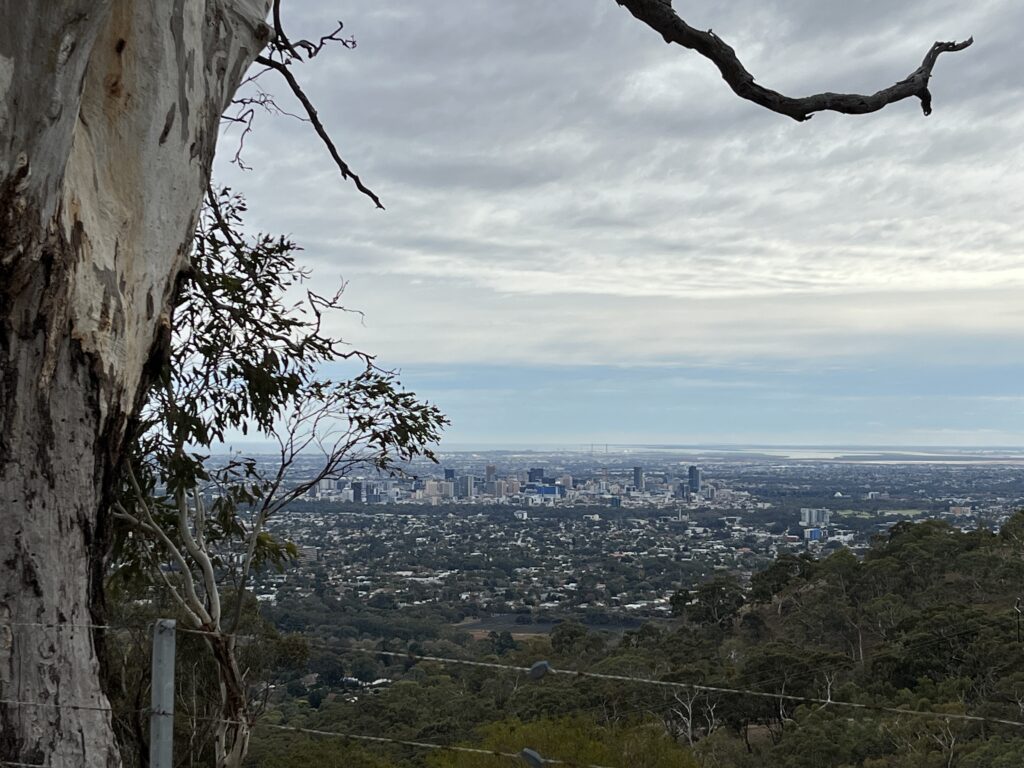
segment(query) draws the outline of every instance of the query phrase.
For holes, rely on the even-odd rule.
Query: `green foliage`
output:
[[[1010,545],[1015,548],[1018,553],[1024,556],[1024,510],[1019,510],[1000,528],[1000,537]]]
[[[332,768],[391,768],[394,763],[371,752],[359,744],[354,744],[341,739],[317,737],[261,728],[244,764],[246,768]]]
[[[550,637],[551,646],[553,651],[561,656],[572,655],[578,655],[578,649],[582,641],[586,639],[588,632],[585,626],[575,621],[564,621],[555,627]]]
[[[815,562],[810,556],[805,553],[798,556],[787,554],[781,554],[770,566],[752,576],[750,595],[754,601],[763,603],[768,602],[795,579],[800,578],[806,579],[812,572]]]
[[[384,662],[367,654],[352,655],[399,682],[375,695],[323,704],[319,712],[284,701],[279,708],[289,724],[516,753],[528,746],[548,758],[609,765],[700,765],[709,768],[904,768],[1007,766],[1021,764],[1024,745],[1017,727],[907,714],[913,710],[1019,720],[1024,690],[1024,648],[1016,642],[1013,607],[1024,573],[1020,549],[1011,535],[958,531],[940,523],[897,526],[860,561],[842,549],[823,559],[783,558],[751,581],[759,591],[759,602],[738,603],[735,580],[718,577],[679,602],[687,608],[680,621],[645,625],[608,644],[576,622],[561,622],[549,636],[522,640],[505,651],[503,663],[525,667],[540,659],[551,659],[557,668],[761,692],[761,696],[688,687],[672,689],[627,682],[556,674],[532,682],[521,674],[426,662]],[[409,638],[399,641],[384,622],[360,624],[359,643],[383,642],[424,654],[493,659],[502,640],[499,633],[480,641],[445,639],[443,628],[403,627]],[[397,766],[504,766],[509,758],[381,746],[372,750]],[[863,704],[862,710],[823,702],[828,700]],[[783,699],[779,694],[823,700],[817,702]]]
[[[310,276],[295,261],[299,248],[287,238],[243,234],[244,200],[226,190],[209,195],[197,228],[190,271],[180,276],[178,298],[162,357],[155,357],[150,397],[132,431],[130,459],[114,507],[125,513],[117,516],[114,556],[115,573],[123,578],[151,578],[167,554],[158,537],[125,520],[146,521],[150,515],[172,545],[184,550],[178,518],[184,497],[201,491],[210,507],[201,520],[203,537],[219,568],[226,567],[230,555],[243,551],[255,530],[253,567],[280,566],[295,555],[294,547],[261,530],[267,519],[321,479],[339,476],[356,467],[392,473],[400,462],[419,456],[434,458],[430,447],[447,421],[438,409],[402,389],[394,373],[375,366],[371,356],[324,332],[325,320],[344,311],[340,292],[325,297],[304,286]],[[220,465],[211,465],[210,452],[238,433],[260,436],[279,446],[279,463],[268,465],[240,453]],[[316,476],[296,485],[286,481],[288,467],[306,448],[323,452],[323,464]],[[352,377],[336,381],[320,377],[323,365],[344,360],[360,367]]]
[[[689,751],[676,744],[660,727],[642,724],[602,727],[587,719],[579,717],[564,717],[523,722],[512,720],[490,724],[480,729],[480,741],[472,743],[474,747],[517,755],[526,745],[544,758],[579,764],[623,765],[638,768],[697,768],[697,763]],[[507,768],[510,758],[440,751],[428,757],[427,765],[437,768]]]
[[[340,292],[325,297],[304,286],[309,276],[296,264],[297,247],[286,238],[243,234],[244,201],[226,191],[209,195],[196,232],[190,270],[180,276],[173,321],[164,322],[163,350],[149,361],[148,372],[153,381],[148,400],[128,434],[130,447],[112,503],[115,530],[110,589],[151,586],[150,596],[173,597],[186,627],[205,630],[209,653],[197,657],[205,679],[217,681],[193,707],[210,729],[218,718],[223,730],[213,738],[220,753],[246,744],[241,724],[254,722],[271,688],[245,660],[258,648],[276,660],[263,665],[297,672],[307,661],[293,642],[282,648],[283,658],[260,638],[240,650],[234,638],[252,601],[248,590],[250,574],[270,565],[280,568],[297,553],[292,543],[275,538],[266,528],[267,521],[324,479],[336,478],[357,467],[384,473],[400,471],[400,463],[422,455],[433,460],[431,449],[447,421],[439,411],[402,389],[393,373],[377,367],[369,355],[352,349],[323,329],[329,315],[344,311]],[[260,436],[277,444],[276,462],[238,453],[216,465],[209,456],[236,434]],[[356,366],[352,377],[334,381],[320,375],[324,365],[345,360]],[[289,471],[306,450],[317,456],[320,468],[297,477]],[[324,691],[309,690],[306,704],[317,710],[324,702]],[[285,688],[297,692],[306,685],[289,678]],[[124,728],[121,734],[128,740],[137,729]]]
[[[515,650],[518,646],[511,633],[507,631],[490,632],[488,638],[491,642],[493,646],[495,654],[502,656],[506,654],[510,651]]]
[[[669,601],[671,610],[673,617],[680,618],[685,617],[688,604],[690,600],[690,595],[688,591],[684,589],[679,589],[672,594]]]
[[[148,753],[150,678],[152,623],[158,618],[175,618],[182,627],[184,618],[176,604],[163,592],[152,593],[143,583],[117,581],[107,593],[108,622],[120,629],[106,633],[101,649],[103,662],[104,686],[115,714],[113,721],[125,768],[143,768]],[[176,638],[175,710],[174,753],[188,757],[196,765],[208,765],[214,762],[212,718],[219,714],[220,706],[216,664],[204,638],[196,634],[179,632]],[[254,688],[265,692],[269,686],[305,673],[309,648],[305,638],[291,634],[282,634],[259,615],[255,600],[245,600],[239,630],[251,639],[238,648],[238,660]],[[253,703],[257,711],[263,707],[263,698],[256,696]]]
[[[745,602],[743,590],[736,578],[730,575],[718,575],[703,583],[695,591],[695,604],[687,607],[685,613],[687,619],[699,624],[725,626],[731,622]]]

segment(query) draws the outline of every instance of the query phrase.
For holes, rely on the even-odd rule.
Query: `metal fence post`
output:
[[[153,635],[151,681],[150,756],[150,768],[172,768],[172,758],[174,711],[175,637],[176,622],[171,619],[160,619],[155,623]]]

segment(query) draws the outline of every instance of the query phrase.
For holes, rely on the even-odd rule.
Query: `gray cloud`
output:
[[[367,312],[367,326],[345,328],[354,339],[396,362],[485,360],[584,363],[624,359],[637,364],[698,359],[906,354],[923,348],[940,358],[952,345],[921,343],[928,339],[1011,339],[1022,325],[1018,290],[1024,286],[1024,238],[1020,230],[1024,169],[1018,30],[1024,26],[1024,8],[1010,0],[887,3],[834,1],[687,3],[686,18],[729,39],[762,83],[794,91],[883,88],[913,70],[933,40],[976,36],[974,48],[941,58],[933,83],[937,112],[926,120],[910,100],[865,118],[820,115],[800,125],[736,99],[706,60],[667,45],[609,0],[498,2],[494,0],[392,0],[337,9],[325,2],[304,3],[293,22],[298,35],[314,36],[319,24],[341,13],[359,48],[333,51],[298,71],[346,158],[384,199],[389,211],[378,213],[339,178],[306,126],[280,118],[264,120],[247,144],[247,160],[257,169],[240,177],[220,160],[220,177],[248,193],[259,228],[294,233],[321,279],[349,278],[351,303]]]

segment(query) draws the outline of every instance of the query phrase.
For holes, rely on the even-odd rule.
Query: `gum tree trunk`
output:
[[[105,697],[100,687],[95,635],[86,625],[97,622],[106,531],[104,501],[121,454],[124,430],[145,388],[147,361],[158,359],[177,277],[185,267],[199,203],[209,174],[220,115],[247,67],[268,39],[266,0],[0,0],[0,760],[52,765],[117,766],[119,762]]]

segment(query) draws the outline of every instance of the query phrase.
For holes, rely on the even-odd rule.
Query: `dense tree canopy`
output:
[[[638,743],[652,761],[736,768],[775,767],[1009,765],[1023,754],[1022,716],[1024,647],[1017,642],[1013,608],[1024,571],[1024,552],[1012,534],[1024,517],[1018,512],[1000,536],[984,530],[964,533],[938,522],[898,525],[860,561],[844,549],[822,559],[788,558],[754,576],[761,596],[724,621],[684,614],[671,626],[649,624],[612,642],[580,624],[565,623],[547,638],[520,639],[513,648],[497,648],[494,638],[475,641],[429,621],[404,639],[396,639],[385,623],[360,622],[356,633],[321,635],[343,665],[372,661],[374,674],[399,680],[389,688],[351,702],[340,699],[340,687],[320,680],[318,708],[290,694],[273,704],[274,724],[514,752],[529,746],[546,757],[620,766],[635,765]],[[679,682],[680,689],[559,674],[533,682],[516,673],[414,660],[420,654],[486,659],[520,667],[547,658],[555,668]],[[336,739],[319,746],[340,761],[349,753],[368,760],[367,750],[398,765],[475,765],[472,755],[383,744],[373,748]],[[304,734],[258,728],[250,765],[286,765],[290,743],[307,750]],[[333,633],[336,609],[328,598],[320,609],[308,606],[307,632]],[[355,648],[410,648],[409,658],[378,656]],[[722,594],[723,580],[716,579],[707,594]]]

